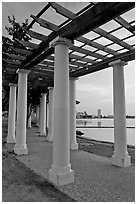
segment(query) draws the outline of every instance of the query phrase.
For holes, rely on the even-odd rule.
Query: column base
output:
[[[53,142],[53,136],[48,136],[46,140],[47,141],[49,142]]]
[[[78,144],[75,140],[72,144],[71,142],[70,149],[73,150],[78,150]]]
[[[48,177],[49,181],[50,181],[54,184],[58,186],[61,186],[75,182],[74,181],[74,172],[75,171],[71,170],[70,166],[63,168],[65,167],[55,167],[53,164],[52,167],[49,171],[49,175]]]
[[[125,157],[126,158],[122,158],[117,155],[114,154],[111,159],[112,166],[113,165],[121,167],[127,167],[131,166],[131,158],[128,154],[128,152]]]
[[[7,143],[16,143],[16,138],[11,137],[7,137]]]
[[[40,133],[39,136],[42,137],[46,137],[46,133]]]
[[[20,155],[28,154],[28,149],[26,144],[24,145],[20,145],[16,144],[18,145],[15,144],[14,151],[15,154]]]

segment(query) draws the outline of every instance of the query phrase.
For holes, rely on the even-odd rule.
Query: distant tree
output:
[[[6,25],[5,28],[10,36],[12,36],[12,40],[21,39],[21,38],[26,41],[29,41],[31,39],[29,35],[26,33],[24,29],[26,29],[28,25],[28,19],[25,19],[25,22],[21,23],[23,24],[18,24],[20,23],[16,22],[16,19],[14,15],[13,14],[12,19],[9,15],[8,18],[9,24],[11,24],[11,26],[7,27]]]

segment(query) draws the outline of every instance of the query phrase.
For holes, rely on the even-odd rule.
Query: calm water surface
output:
[[[105,126],[110,127],[114,127],[114,120],[112,119],[77,119],[76,122],[77,130],[79,130],[83,132],[84,133],[83,137],[86,137],[92,139],[104,141],[114,142],[114,128],[98,128],[98,126],[102,126],[101,127]],[[127,144],[131,145],[135,145],[135,128],[127,128]],[[129,127],[135,127],[135,120],[133,119],[127,119],[126,122],[127,123],[126,126]],[[95,127],[96,125],[96,128],[92,128],[93,127]],[[87,128],[90,127],[92,127],[91,128]]]

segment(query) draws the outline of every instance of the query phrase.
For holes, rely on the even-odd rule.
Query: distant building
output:
[[[97,113],[98,118],[101,118],[101,109],[98,109],[98,115]]]
[[[114,115],[108,115],[108,118],[114,118]]]

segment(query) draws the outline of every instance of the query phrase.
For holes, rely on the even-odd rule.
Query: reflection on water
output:
[[[76,126],[79,127],[79,126],[82,127],[80,126],[85,127],[114,127],[114,120],[112,119],[77,119],[76,122]],[[135,127],[135,120],[133,119],[127,119],[126,122],[126,126],[129,127]]]
[[[78,130],[82,131],[84,133],[83,137],[87,137],[88,138],[97,140],[104,141],[114,142],[114,128],[111,128],[114,126],[113,119],[80,119],[76,120],[76,125]],[[135,129],[133,128],[127,128],[127,144],[131,145],[135,145]],[[135,127],[135,120],[133,119],[128,119],[126,120],[127,124],[127,127]],[[110,128],[103,128],[104,126],[107,127],[112,127]],[[89,127],[91,128],[88,128]],[[92,128],[93,127],[95,128]]]

